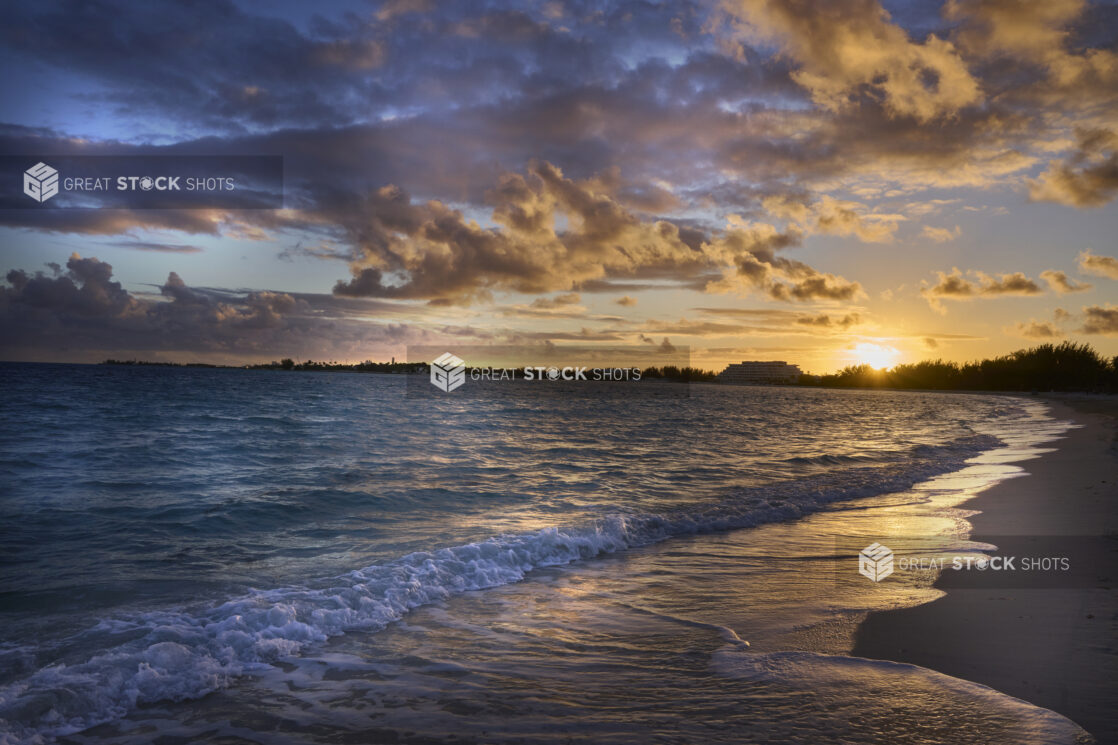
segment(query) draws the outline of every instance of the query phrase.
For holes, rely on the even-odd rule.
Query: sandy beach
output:
[[[961,573],[943,572],[935,585],[947,594],[934,602],[912,608],[871,614],[857,632],[853,655],[913,663],[978,683],[1068,716],[1094,735],[1100,743],[1118,743],[1118,590],[1118,553],[1108,545],[1097,566],[1091,565],[1095,580],[1084,586],[1033,589],[975,587],[973,580]],[[1118,398],[1098,396],[1054,396],[1048,399],[1053,416],[1083,425],[1052,445],[1054,451],[1022,464],[1028,475],[1002,482],[964,505],[979,512],[968,519],[975,539],[992,543],[1005,552],[1013,540],[1005,536],[1107,536],[1106,544],[1113,540],[1118,528],[1114,501],[1118,493]]]

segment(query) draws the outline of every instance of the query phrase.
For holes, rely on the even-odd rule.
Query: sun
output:
[[[851,351],[851,355],[855,360],[857,364],[867,364],[876,369],[884,369],[893,366],[900,354],[896,348],[878,344],[863,342],[854,346]]]

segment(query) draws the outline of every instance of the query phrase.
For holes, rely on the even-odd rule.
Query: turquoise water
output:
[[[986,690],[915,668],[843,658],[842,629],[867,610],[929,600],[927,586],[889,589],[835,581],[833,536],[931,521],[949,541],[966,542],[959,502],[975,489],[1019,470],[1008,463],[1060,430],[1038,404],[1004,397],[695,385],[689,397],[656,395],[656,382],[622,398],[605,389],[561,383],[528,391],[500,386],[466,397],[408,398],[400,376],[45,365],[2,365],[3,427],[0,440],[0,744],[61,737],[73,742],[229,742],[561,741],[572,732],[599,742],[738,741],[864,741],[840,719],[855,710],[906,742],[936,742],[944,727],[964,726],[993,742],[1070,741],[1079,731],[1062,718]],[[903,684],[935,693],[935,706],[908,697],[895,726],[869,696],[875,687]],[[961,716],[963,706],[983,700],[983,715]]]

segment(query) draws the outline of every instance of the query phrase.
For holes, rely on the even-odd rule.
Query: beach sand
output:
[[[1053,396],[1048,399],[1054,416],[1083,425],[1052,445],[1057,450],[1021,464],[1029,475],[1003,481],[963,506],[981,512],[967,519],[973,525],[972,538],[993,543],[1007,556],[1027,546],[1027,538],[1016,541],[1005,536],[1107,536],[1096,543],[1104,547],[1091,563],[1091,580],[1072,587],[1029,588],[979,587],[968,573],[945,571],[935,585],[948,594],[930,603],[901,610],[872,613],[857,630],[853,655],[909,662],[981,684],[1067,716],[1093,734],[1100,743],[1118,743],[1118,583],[1118,397],[1088,396]]]

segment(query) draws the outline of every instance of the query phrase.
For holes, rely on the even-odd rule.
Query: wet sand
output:
[[[981,513],[967,519],[973,525],[972,538],[997,545],[1000,553],[1010,554],[1028,545],[1028,536],[1106,536],[1094,543],[1102,547],[1091,560],[1089,581],[1078,580],[1073,587],[982,587],[965,573],[945,571],[935,585],[948,594],[930,603],[905,609],[872,613],[857,630],[853,655],[912,663],[982,684],[1069,717],[1094,735],[1100,743],[1118,743],[1118,539],[1118,396],[1053,396],[1048,399],[1054,416],[1083,425],[1052,445],[1055,451],[1021,464],[1029,475],[1003,481],[964,505]]]

